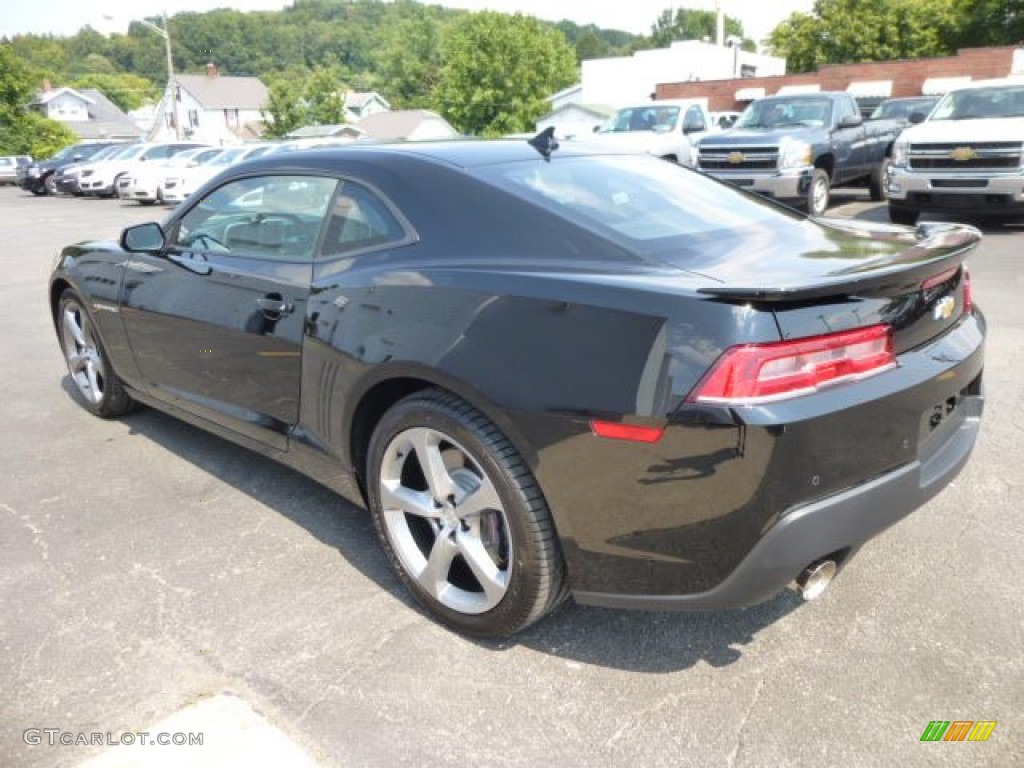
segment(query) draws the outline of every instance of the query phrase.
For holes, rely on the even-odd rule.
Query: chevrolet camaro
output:
[[[967,225],[925,224],[916,229],[868,222],[813,219],[663,160],[538,139],[357,146],[273,155],[224,170],[161,222],[128,227],[117,242],[87,241],[62,250],[48,286],[55,329],[77,394],[92,413],[111,419],[143,403],[275,458],[370,509],[387,557],[408,589],[434,617],[463,633],[506,636],[545,616],[569,596],[583,604],[668,610],[736,608],[764,601],[793,584],[808,598],[818,595],[863,543],[917,509],[952,480],[971,455],[982,413],[984,317],[973,303],[965,259],[980,239]]]

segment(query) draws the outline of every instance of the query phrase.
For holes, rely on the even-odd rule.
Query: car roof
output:
[[[539,153],[523,139],[463,139],[455,140],[394,143],[356,143],[335,147],[314,148],[287,153],[271,153],[252,162],[272,164],[313,161],[317,160],[329,165],[331,160],[373,155],[410,156],[442,163],[460,168],[471,168],[506,163],[520,162],[539,159]],[[552,156],[551,163],[561,158],[601,155],[627,154],[623,151],[590,148],[586,145],[563,140]]]

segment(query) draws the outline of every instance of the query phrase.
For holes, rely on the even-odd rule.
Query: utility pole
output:
[[[163,21],[163,28],[142,18],[141,23],[157,32],[164,40],[165,46],[167,73],[168,80],[165,95],[170,101],[171,111],[176,140],[181,140],[181,130],[177,105],[178,88],[174,80],[174,74],[171,41],[167,16],[165,11],[162,15]]]

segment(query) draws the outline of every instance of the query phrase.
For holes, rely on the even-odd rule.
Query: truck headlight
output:
[[[897,166],[905,166],[907,163],[908,143],[904,141],[897,141],[893,146],[891,156],[891,164]]]
[[[780,153],[779,168],[783,170],[793,168],[805,167],[813,165],[813,154],[811,145],[801,140],[791,139],[782,143],[780,147]]]

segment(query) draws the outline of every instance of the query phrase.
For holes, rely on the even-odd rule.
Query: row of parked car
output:
[[[159,203],[174,204],[182,201],[215,175],[238,162],[273,153],[311,147],[310,141],[251,143],[226,147],[217,147],[195,142],[175,142],[115,143],[97,143],[73,145],[42,161],[26,163],[19,167],[14,179],[20,187],[37,195],[57,195],[90,196],[134,200],[143,205]]]
[[[706,99],[660,100],[622,109],[588,141],[644,152],[694,168],[727,183],[772,198],[821,217],[827,210],[833,187],[867,184],[872,201],[886,201],[891,222],[914,226],[922,213],[958,214],[988,219],[1024,219],[1024,76],[974,82],[949,91],[945,96],[890,99],[865,118],[853,96],[844,91],[773,95],[756,100],[725,130],[705,110]]]

